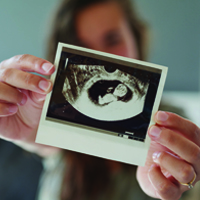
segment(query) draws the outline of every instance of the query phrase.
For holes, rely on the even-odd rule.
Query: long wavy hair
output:
[[[66,171],[63,178],[63,182],[61,190],[61,200],[83,200],[83,196],[87,197],[87,199],[97,199],[99,194],[105,192],[110,189],[109,184],[111,179],[113,168],[120,170],[133,171],[137,168],[136,167],[129,165],[104,159],[86,155],[69,151],[63,151],[64,159],[67,164]],[[98,3],[111,2],[115,2],[119,4],[121,8],[125,15],[127,21],[134,36],[135,37],[140,60],[145,60],[146,56],[146,26],[143,21],[139,19],[132,1],[128,0],[62,0],[58,8],[53,21],[51,34],[48,41],[46,58],[53,63],[57,47],[59,41],[60,42],[81,46],[79,39],[76,32],[75,21],[76,16],[80,11],[89,6]]]

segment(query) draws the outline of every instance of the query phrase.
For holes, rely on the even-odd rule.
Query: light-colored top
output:
[[[59,200],[60,195],[60,191],[62,182],[63,175],[65,167],[65,163],[63,161],[63,157],[61,153],[57,153],[44,159],[43,162],[44,169],[40,180],[38,193],[37,198],[37,200]]]

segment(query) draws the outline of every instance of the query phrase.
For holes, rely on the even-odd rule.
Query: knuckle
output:
[[[24,81],[26,85],[33,86],[34,84],[34,75],[29,73],[26,73],[24,76]]]
[[[162,184],[158,184],[157,188],[158,192],[161,196],[166,197],[170,196],[171,190],[172,188],[168,185],[170,184],[164,183],[160,183]]]
[[[13,57],[13,58],[16,62],[18,65],[22,65],[21,64],[26,58],[30,56],[29,54],[21,54],[23,55],[18,55]]]
[[[169,200],[174,199],[172,200],[177,200],[179,199],[181,195],[178,193],[177,192],[172,186],[166,183],[163,183],[159,185],[157,189],[157,192],[162,199]]]
[[[191,173],[193,177],[194,172],[193,171],[193,170],[192,166],[188,165],[183,165],[181,169],[180,170],[181,178],[181,182],[187,183],[188,182],[191,180]]]
[[[23,55],[19,55],[15,57],[16,60],[14,61],[18,64],[16,65],[23,66],[25,62],[28,62],[30,64],[30,68],[33,70],[37,70],[41,68],[41,67],[45,61],[44,59],[38,58],[32,55],[28,54],[21,54]]]
[[[200,148],[198,146],[194,146],[193,150],[192,148],[190,155],[191,153],[190,158],[190,162],[193,163],[194,163],[200,160]]]
[[[168,146],[169,146],[173,145],[175,141],[174,142],[174,138],[170,130],[166,129],[165,129],[161,132],[161,136],[164,141],[165,141],[165,145]]]
[[[172,121],[177,117],[177,114],[170,112],[168,112],[168,114]]]
[[[177,119],[180,117],[176,114],[171,112],[167,112],[168,116],[169,114],[168,120],[169,124],[174,124],[175,121],[177,124]]]
[[[6,69],[2,69],[0,72],[0,80],[3,82],[7,82],[8,78],[10,77],[13,72],[13,69],[11,68],[4,68]]]

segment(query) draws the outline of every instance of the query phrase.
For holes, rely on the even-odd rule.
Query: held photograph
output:
[[[84,148],[84,143],[96,142],[100,145],[109,145],[105,148],[115,146],[121,143],[126,150],[126,143],[128,148],[142,148],[148,150],[148,146],[149,140],[147,134],[147,129],[152,123],[152,114],[156,112],[158,108],[168,68],[145,62],[113,55],[88,49],[60,43],[58,47],[55,63],[57,69],[51,78],[54,84],[52,92],[47,97],[43,111],[36,141],[52,145],[51,141],[47,142],[49,137],[45,137],[44,141],[39,139],[42,135],[41,127],[45,130],[52,126],[49,136],[55,138],[57,146],[68,149],[68,146],[75,146],[70,150],[83,149],[83,153],[96,154],[92,144]],[[63,138],[67,141],[63,147]],[[70,141],[75,145],[66,145]],[[124,151],[119,145],[119,151]],[[103,154],[105,158],[106,156],[106,150]],[[58,136],[62,133],[62,137]],[[77,142],[77,139],[82,141]]]

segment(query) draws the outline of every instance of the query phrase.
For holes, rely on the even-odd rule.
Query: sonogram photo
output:
[[[136,165],[144,166],[151,141],[147,133],[148,128],[155,123],[153,117],[157,111],[159,106],[163,90],[167,73],[167,67],[162,66],[151,63],[115,55],[63,43],[59,43],[57,50],[54,64],[56,68],[55,73],[52,74],[51,79],[53,86],[52,92],[47,95],[45,100],[36,138],[36,143],[52,146],[108,159]]]
[[[79,51],[63,48],[60,57],[58,69],[54,85],[53,91],[51,96],[47,114],[47,120],[59,120],[59,122],[74,126],[78,126],[84,128],[92,128],[104,133],[144,142],[146,135],[147,129],[149,125],[152,111],[161,74],[161,70],[148,70],[148,67],[134,63],[127,62]]]

